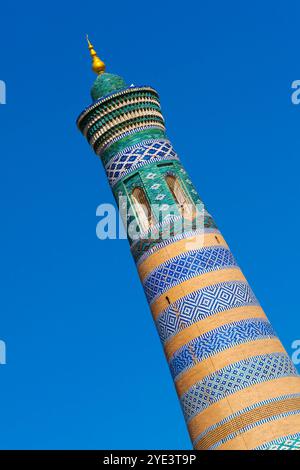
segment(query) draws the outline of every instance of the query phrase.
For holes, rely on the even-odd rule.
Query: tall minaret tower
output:
[[[93,61],[93,69],[98,75],[91,91],[93,103],[82,112],[77,122],[79,128],[102,161],[116,201],[128,206],[129,212],[127,219],[128,235],[132,253],[166,356],[182,407],[194,449],[300,449],[300,378],[212,218],[203,206],[198,194],[166,135],[164,121],[157,92],[149,86],[128,86],[120,76],[105,73],[105,65],[97,56],[92,44],[87,41]]]

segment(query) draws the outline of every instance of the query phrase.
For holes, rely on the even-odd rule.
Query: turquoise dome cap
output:
[[[123,78],[117,75],[112,74],[103,72],[99,75],[95,81],[91,90],[91,96],[94,102],[95,101],[105,96],[110,94],[121,90],[127,87],[127,85]]]

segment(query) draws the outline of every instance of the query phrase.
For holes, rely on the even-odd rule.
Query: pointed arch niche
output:
[[[196,216],[196,212],[195,208],[182,186],[178,178],[172,173],[167,173],[165,177],[166,182],[173,196],[173,197],[180,209],[182,216],[186,218],[192,219]]]
[[[147,198],[146,194],[143,188],[139,187],[135,187],[132,191],[131,196],[135,211],[137,215],[140,228],[142,232],[147,231],[150,229],[154,222],[154,220],[150,205]]]

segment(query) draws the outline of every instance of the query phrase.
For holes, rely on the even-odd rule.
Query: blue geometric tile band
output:
[[[182,406],[186,420],[190,420],[199,413],[214,403],[218,402],[227,396],[252,385],[263,382],[282,377],[298,375],[294,365],[285,353],[274,353],[252,357],[227,366],[206,377],[191,387],[181,398]]]
[[[224,424],[228,423],[238,417],[242,416],[251,411],[258,410],[265,405],[271,404],[275,404],[279,402],[283,402],[288,399],[295,398],[300,398],[300,393],[295,394],[283,395],[273,398],[264,400],[249,406],[232,414],[228,416],[222,420],[207,428],[200,434],[197,437],[193,442],[193,446],[195,447],[197,443],[205,438],[208,434],[217,429],[222,427]],[[228,439],[217,442],[218,447],[227,440]],[[258,426],[258,422],[254,422],[254,426]],[[265,444],[267,448],[271,443]],[[237,435],[240,431],[234,434]],[[209,450],[213,449],[210,446]],[[236,437],[232,436],[231,438]],[[214,448],[217,446],[213,446]]]
[[[213,285],[197,290],[173,303],[164,311],[160,315],[156,321],[156,325],[163,344],[180,331],[207,317],[229,309],[247,306],[255,306],[259,305],[255,296],[247,282],[233,281]]]
[[[106,166],[106,171],[110,184],[113,186],[122,178],[135,171],[139,168],[150,163],[168,160],[178,160],[178,157],[169,141],[165,140],[153,140],[151,141],[145,141],[138,146],[133,148],[129,148],[113,157]]]
[[[258,319],[248,319],[235,322],[219,327],[204,334],[194,339],[176,351],[169,363],[172,376],[175,380],[179,378],[182,373],[193,367],[197,363],[226,349],[251,341],[270,338],[274,338],[276,335],[269,321]]]
[[[226,248],[218,246],[213,247],[206,247],[200,250],[194,250],[183,253],[163,263],[146,277],[144,281],[144,288],[148,302],[151,303],[164,292],[176,285],[181,283],[191,278],[202,274],[220,269],[230,268],[238,266],[231,252]]]

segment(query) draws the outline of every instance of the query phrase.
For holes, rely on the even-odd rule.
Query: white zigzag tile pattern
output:
[[[156,321],[156,325],[163,344],[180,331],[201,320],[211,315],[233,308],[252,305],[253,306],[260,305],[247,282],[233,281],[217,284],[195,291],[172,304],[164,311],[160,315]]]

